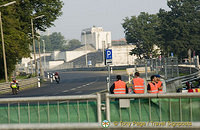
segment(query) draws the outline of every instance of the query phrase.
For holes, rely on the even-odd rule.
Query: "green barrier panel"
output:
[[[172,122],[181,121],[191,121],[195,122],[200,121],[200,111],[199,113],[200,107],[200,99],[198,98],[190,98],[192,99],[187,98],[184,98],[180,99],[150,99],[150,103],[148,99],[130,99],[130,108],[119,108],[119,101],[111,101],[110,104],[110,108],[111,120],[112,122],[117,121],[141,121],[145,122],[154,121],[160,122],[158,121],[174,121]],[[149,107],[149,103],[150,104],[151,107]],[[171,105],[171,109],[170,111],[170,107]]]
[[[28,105],[27,103],[20,104],[20,106],[17,105],[19,104],[13,104],[8,107],[9,106],[1,105],[0,108],[0,124],[15,123],[52,123],[79,122],[97,122],[97,103],[95,102],[69,102],[69,105],[66,101],[65,103],[59,103],[59,106],[57,103],[45,104],[39,104],[39,107],[37,103]]]

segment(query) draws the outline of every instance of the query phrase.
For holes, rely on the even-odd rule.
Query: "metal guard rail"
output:
[[[183,81],[190,79],[189,80],[192,78],[196,78],[195,77],[199,78],[199,73],[200,73],[199,69],[196,68],[194,68],[198,71],[194,73],[189,75],[177,77],[169,79],[166,80],[166,83],[171,82],[178,80],[182,80]],[[185,83],[186,82],[184,82],[184,83]]]
[[[180,118],[182,122],[182,111],[181,102],[181,98],[200,98],[200,93],[174,93],[158,94],[127,94],[121,95],[119,94],[117,95],[106,93],[106,119],[110,121],[111,121],[111,117],[110,108],[111,108],[110,99],[114,98],[123,99],[128,99],[139,98],[140,101],[141,98],[145,98],[149,99],[149,111],[151,111],[151,104],[150,101],[153,97],[154,99],[157,98],[169,98],[169,99],[173,98],[177,98],[179,99],[180,113]],[[190,120],[192,120],[192,116],[191,103],[190,104],[190,111],[191,115]],[[170,121],[172,120],[171,109],[171,104],[170,107]],[[151,122],[151,112],[149,114],[149,119]],[[161,108],[159,104],[160,113],[161,115]],[[140,115],[141,113],[141,105],[140,107]],[[121,115],[120,113],[120,117],[121,119]],[[161,118],[161,116],[159,117]],[[163,119],[159,119],[161,120]],[[141,118],[141,115],[140,116]]]
[[[13,98],[1,98],[0,100],[0,104],[8,104],[9,107],[11,103],[18,103],[18,106],[19,106],[20,103],[25,103],[26,101],[29,105],[30,102],[46,102],[44,101],[48,102],[48,106],[49,104],[49,102],[53,101],[57,101],[57,102],[61,101],[80,100],[87,100],[96,99],[97,103],[97,115],[98,119],[97,117],[99,123],[100,123],[102,119],[101,112],[101,96],[98,92],[96,95],[88,95],[72,96],[57,96],[41,97],[29,97]],[[18,107],[18,111],[20,111],[20,108]],[[49,110],[48,108],[48,112],[49,114]],[[30,114],[29,117],[30,119]]]
[[[199,97],[200,99],[200,93],[173,93],[157,94],[124,94],[120,95],[108,94],[107,92],[106,97],[111,98],[118,98],[123,99],[138,98],[182,98],[187,97],[192,98]]]

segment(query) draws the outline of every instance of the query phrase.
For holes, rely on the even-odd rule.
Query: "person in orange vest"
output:
[[[147,88],[147,92],[153,94],[159,93],[158,92],[158,88],[156,82],[156,77],[157,76],[153,75],[151,77],[151,82],[148,83]]]
[[[140,75],[140,73],[139,72],[135,72],[135,79],[134,77],[132,81],[133,85],[133,92],[137,94],[143,94],[144,92],[145,84],[144,79],[143,79],[139,77]]]
[[[163,93],[163,84],[161,80],[160,82],[160,77],[162,76],[158,75],[155,75],[156,77],[156,81],[158,89],[158,93]]]
[[[116,80],[110,88],[110,93],[113,94],[127,94],[128,93],[128,89],[125,82],[123,81],[122,80],[120,75],[118,75],[116,76],[117,80],[117,82]]]

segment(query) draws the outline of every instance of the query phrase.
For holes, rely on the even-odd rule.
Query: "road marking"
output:
[[[95,83],[97,80],[92,82],[79,86],[80,87],[78,87],[67,90],[62,91],[62,92],[66,92],[77,89],[77,88],[81,88],[87,86],[88,86]]]

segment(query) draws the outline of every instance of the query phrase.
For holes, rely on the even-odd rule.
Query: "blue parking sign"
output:
[[[106,59],[112,59],[112,50],[111,49],[107,49],[106,52]]]

